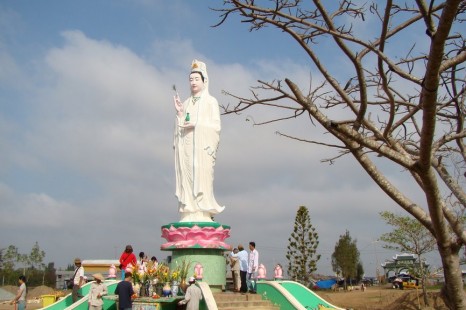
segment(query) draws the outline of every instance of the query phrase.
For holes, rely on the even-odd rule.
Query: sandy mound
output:
[[[16,294],[18,289],[18,286],[8,285],[4,285],[6,286],[1,286],[2,289],[6,291],[11,293]]]
[[[45,286],[39,286],[34,288],[33,288],[28,291],[28,299],[39,298],[43,295],[53,295],[55,294],[55,290],[52,288]]]
[[[54,289],[47,286],[39,286],[34,288],[30,287],[26,288],[28,289],[27,299],[32,299],[39,298],[43,295],[54,295],[57,293]],[[16,295],[18,288],[17,286],[7,285],[8,286],[4,286],[0,287],[5,293],[10,293],[13,295],[12,299]],[[6,299],[10,299],[12,298],[8,298]]]
[[[2,288],[0,288],[0,302],[7,300],[10,300],[14,298],[15,294],[9,291]]]

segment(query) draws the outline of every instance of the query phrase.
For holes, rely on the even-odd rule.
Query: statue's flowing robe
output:
[[[176,196],[179,202],[179,211],[182,215],[191,214],[188,221],[211,221],[210,217],[223,211],[224,207],[219,205],[214,196],[213,189],[214,169],[221,127],[219,107],[217,100],[208,93],[208,91],[204,91],[195,103],[191,96],[183,104],[185,114],[181,117],[177,115],[175,121],[174,139],[175,159],[176,181]],[[189,113],[190,121],[196,126],[193,128],[184,128],[179,126],[184,124],[187,112]]]

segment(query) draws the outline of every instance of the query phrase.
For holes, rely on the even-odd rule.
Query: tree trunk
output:
[[[460,259],[458,253],[454,253],[449,249],[443,249],[439,247],[440,252],[444,269],[445,283],[442,289],[442,293],[444,301],[449,309],[462,310],[466,310],[466,298],[463,286],[462,276],[462,272],[459,267]]]
[[[429,302],[426,287],[426,276],[423,272],[421,280],[422,282],[422,289],[424,304],[425,306],[429,306]]]

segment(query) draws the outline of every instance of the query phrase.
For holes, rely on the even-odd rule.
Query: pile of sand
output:
[[[43,295],[55,295],[55,293],[56,293],[54,289],[47,286],[39,286],[29,290],[28,293],[27,298],[30,299],[39,298]]]
[[[14,298],[16,293],[16,288],[12,286],[13,287],[9,287],[3,286],[5,287],[0,288],[0,301],[10,300]],[[14,290],[11,289],[14,288]]]
[[[39,298],[43,295],[54,295],[57,293],[54,289],[47,286],[37,286],[39,287],[30,288],[28,287],[27,297],[28,301],[30,299],[35,299]],[[0,289],[0,300],[9,300],[13,299],[16,295],[18,288],[18,286],[6,285],[8,286],[2,286]]]

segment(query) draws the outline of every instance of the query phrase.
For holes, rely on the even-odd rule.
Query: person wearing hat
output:
[[[73,303],[77,301],[79,298],[78,291],[85,282],[84,277],[84,267],[82,267],[82,263],[80,258],[75,258],[74,262],[75,264],[75,270],[73,280],[72,297]]]
[[[190,284],[186,291],[185,298],[177,304],[182,305],[187,304],[187,306],[186,310],[199,310],[199,301],[203,299],[201,289],[196,285],[195,284],[196,281],[194,277],[190,277],[188,282]]]
[[[89,306],[89,310],[101,310],[103,305],[102,295],[107,295],[108,292],[107,287],[103,282],[105,280],[102,274],[101,273],[97,273],[92,275],[95,281],[93,282],[92,283],[89,292],[89,297],[88,302]]]
[[[230,261],[230,265],[231,269],[233,282],[234,292],[240,292],[241,285],[240,272],[240,265],[239,258],[236,254],[239,252],[238,248],[234,248],[232,253],[231,253],[229,257]]]

